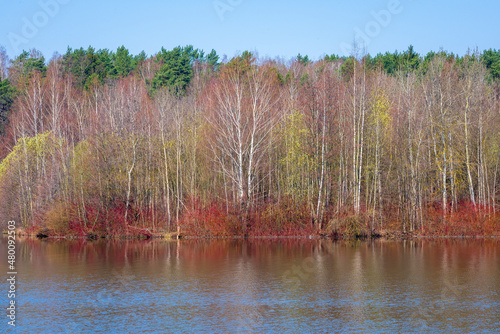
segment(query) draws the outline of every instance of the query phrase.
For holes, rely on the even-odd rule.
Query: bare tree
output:
[[[168,90],[166,88],[157,92],[155,98],[155,102],[158,113],[158,118],[157,120],[160,132],[162,148],[163,164],[163,183],[162,181],[163,189],[164,202],[167,218],[167,226],[170,227],[171,221],[170,196],[171,191],[170,186],[169,167],[167,147],[169,139],[169,126],[172,116],[172,111],[174,107],[174,99]]]
[[[252,205],[254,192],[257,185],[256,178],[271,132],[278,120],[278,107],[279,97],[275,87],[276,73],[267,66],[244,68],[237,66],[227,66],[223,71],[220,77],[214,84],[211,99],[211,113],[208,120],[214,130],[214,135],[210,144],[224,175],[232,181],[236,189],[237,202],[241,208],[249,209]]]

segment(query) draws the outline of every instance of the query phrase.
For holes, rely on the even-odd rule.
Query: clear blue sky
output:
[[[467,1],[447,0],[368,0],[364,1],[326,0],[313,1],[273,0],[147,0],[139,1],[119,0],[0,0],[0,45],[4,46],[11,58],[19,54],[22,49],[37,48],[49,60],[54,52],[65,53],[68,46],[75,48],[92,46],[97,49],[104,48],[114,50],[124,44],[134,55],[143,50],[149,55],[157,53],[163,45],[166,49],[191,44],[208,52],[213,48],[221,55],[233,56],[244,50],[257,51],[260,56],[273,58],[282,57],[288,60],[300,53],[314,59],[333,53],[342,55],[348,53],[347,46],[351,45],[355,35],[370,54],[395,50],[404,51],[411,43],[419,54],[442,49],[463,55],[470,48],[477,47],[481,50],[500,47],[500,0]]]

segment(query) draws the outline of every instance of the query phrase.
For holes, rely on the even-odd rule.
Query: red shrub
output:
[[[438,206],[429,207],[426,214],[423,233],[425,235],[454,236],[479,236],[498,235],[500,232],[500,216],[493,214],[492,208],[482,205],[478,205],[474,206],[470,201],[462,201],[452,210],[445,212]]]
[[[225,205],[215,202],[213,202],[205,206],[199,205],[197,200],[188,211],[185,212],[180,223],[182,232],[189,236],[210,237],[233,236],[241,235],[243,229],[242,227],[243,223],[236,213],[231,210],[226,209]]]
[[[268,203],[257,208],[254,212],[250,221],[250,227],[248,233],[251,236],[305,236],[315,234],[309,210],[306,203],[297,203],[290,199],[286,198],[276,203]]]

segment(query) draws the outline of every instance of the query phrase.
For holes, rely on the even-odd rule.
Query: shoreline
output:
[[[500,235],[396,235],[392,234],[368,236],[336,236],[314,235],[276,236],[271,235],[255,236],[201,236],[177,235],[177,233],[156,233],[150,236],[125,235],[101,236],[91,235],[93,236],[55,235],[43,236],[32,234],[22,233],[15,236],[28,239],[51,240],[79,240],[94,241],[103,240],[107,241],[128,240],[166,240],[170,241],[181,240],[294,240],[320,240],[343,241],[351,241],[355,240],[366,241],[374,241],[378,240],[391,241],[417,240],[430,239],[500,239]],[[6,231],[2,231],[2,238],[7,236]]]

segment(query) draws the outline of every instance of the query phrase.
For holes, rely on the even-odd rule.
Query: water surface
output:
[[[16,330],[20,333],[76,333],[143,332],[147,333],[174,332],[291,332],[295,333],[314,332],[498,332],[500,328],[500,241],[494,239],[476,240],[447,239],[443,240],[352,242],[300,239],[241,240],[127,241],[39,240],[17,240],[18,292],[18,320]],[[0,240],[0,258],[7,258],[7,241]],[[6,261],[1,261],[0,270],[7,272]],[[8,325],[4,318],[0,331]],[[1,299],[7,307],[6,296]]]

